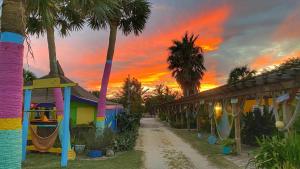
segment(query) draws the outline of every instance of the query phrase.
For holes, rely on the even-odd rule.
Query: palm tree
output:
[[[81,14],[81,11],[78,9],[74,9],[70,1],[64,0],[27,0],[27,16],[28,14],[27,21],[27,33],[33,35],[37,35],[37,37],[42,36],[46,33],[47,37],[48,45],[49,58],[50,68],[50,75],[54,76],[54,77],[58,76],[58,71],[56,51],[55,42],[55,37],[54,32],[56,27],[57,28],[61,36],[65,37],[70,34],[71,31],[77,30],[81,30],[84,24],[84,18]]]
[[[1,26],[0,49],[0,168],[21,168],[21,143],[22,133],[21,129],[22,109],[22,91],[23,81],[22,77],[23,63],[23,42],[25,34],[25,26],[24,21],[25,17],[23,0],[4,0],[2,7]]]
[[[30,82],[37,78],[35,74],[29,70],[23,69],[23,79],[24,85],[26,82]]]
[[[70,34],[70,31],[83,29],[84,22],[84,18],[81,14],[79,9],[73,7],[70,1],[64,0],[28,0],[26,9],[27,15],[27,27],[26,31],[28,34],[40,36],[47,35],[48,49],[49,55],[50,71],[49,75],[52,77],[59,77],[58,72],[58,64],[56,52],[55,39],[55,28],[57,28],[61,36],[64,37]],[[56,106],[58,119],[60,123],[61,122],[63,115],[64,108],[63,103],[63,97],[62,92],[60,88],[55,88],[54,91],[55,104]],[[62,129],[60,126],[59,130],[59,134],[60,140],[62,137]]]
[[[231,84],[237,82],[237,81],[253,77],[254,75],[255,77],[256,71],[254,70],[250,70],[250,69],[246,64],[245,66],[237,67],[232,70],[231,71],[229,75],[229,77],[227,81],[228,84]]]
[[[168,69],[172,71],[172,75],[176,80],[179,84],[183,92],[184,96],[188,96],[194,94],[198,92],[200,84],[200,79],[201,81],[206,70],[204,64],[203,49],[195,44],[198,38],[199,37],[192,34],[189,36],[186,32],[181,41],[175,40],[173,41],[173,45],[169,47],[170,55],[167,60],[168,64],[169,64]]]
[[[117,8],[111,8],[111,13],[106,16],[108,17],[103,20],[103,18],[98,19],[94,13],[98,12],[93,8],[92,8],[88,22],[89,25],[92,29],[97,30],[101,28],[109,27],[110,29],[109,41],[105,66],[102,79],[99,99],[98,104],[97,124],[96,122],[97,129],[97,133],[100,134],[102,133],[104,126],[105,110],[107,89],[109,80],[114,53],[117,34],[117,30],[121,29],[124,34],[128,35],[133,31],[135,35],[139,35],[145,27],[146,22],[149,17],[150,13],[150,3],[146,0],[117,0]]]

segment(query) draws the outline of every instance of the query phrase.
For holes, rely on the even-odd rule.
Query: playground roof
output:
[[[76,100],[77,101],[86,103],[94,105],[97,105],[98,99],[98,98],[85,89],[79,85],[72,87],[72,100]],[[32,102],[37,103],[53,103],[54,101],[53,89],[34,89],[32,93]],[[66,77],[63,70],[61,66],[58,61],[58,67],[59,71],[58,72],[61,83],[74,83],[73,81]],[[40,79],[53,78],[53,77],[49,72],[49,74],[40,78]],[[115,103],[107,101],[106,104],[109,105],[115,105],[118,103]],[[33,82],[26,84],[26,86],[31,84]]]

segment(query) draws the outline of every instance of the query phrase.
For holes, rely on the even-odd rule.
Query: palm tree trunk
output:
[[[47,33],[48,49],[49,57],[50,75],[52,77],[59,77],[58,67],[56,53],[55,37],[54,28],[52,27],[47,27]],[[64,103],[63,96],[61,88],[54,88],[53,90],[56,109],[59,126],[59,138],[62,143],[63,133],[63,125],[61,125],[63,117],[64,111]],[[70,145],[69,148],[70,149],[71,149]]]
[[[102,134],[105,126],[104,120],[105,121],[106,101],[106,97],[108,85],[111,69],[113,56],[114,54],[116,40],[117,34],[117,24],[111,24],[110,27],[109,44],[107,53],[107,57],[105,66],[102,79],[100,92],[98,104],[98,110],[96,123],[97,133],[98,136]]]
[[[25,28],[24,19],[24,5],[22,0],[4,0],[3,7],[3,14],[1,20],[2,29],[0,43],[0,168],[21,168],[22,146],[22,127],[21,123],[22,115],[22,93],[23,80],[22,76],[23,66],[23,52],[24,48],[23,45]]]
[[[52,27],[48,27],[47,30],[47,36],[48,46],[49,58],[50,70],[50,74],[55,77],[56,76],[58,76],[58,68],[57,63],[56,52],[55,39],[54,28]]]
[[[57,60],[56,56],[55,37],[54,32],[54,28],[49,27],[48,26],[47,31],[48,50],[49,54],[50,72],[50,76],[55,77],[59,77],[58,70]],[[63,97],[62,92],[60,88],[55,88],[54,91],[55,102],[57,111],[57,115],[62,118],[63,114],[63,108],[64,110],[63,101]]]

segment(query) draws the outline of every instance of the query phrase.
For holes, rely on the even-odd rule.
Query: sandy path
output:
[[[170,130],[163,126],[163,124],[152,118],[143,118],[141,121],[141,127],[139,131],[139,138],[137,144],[136,149],[144,151],[145,153],[144,165],[146,169],[215,169],[216,167],[212,166],[205,157],[201,155],[189,145],[187,144],[180,138],[170,131]]]

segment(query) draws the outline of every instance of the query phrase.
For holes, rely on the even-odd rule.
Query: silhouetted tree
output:
[[[255,70],[250,70],[250,69],[246,64],[245,66],[237,67],[232,70],[231,71],[229,75],[229,77],[227,83],[230,84],[234,83],[240,80],[241,80],[255,76],[256,72]]]
[[[184,96],[188,96],[196,93],[199,91],[200,83],[206,70],[204,64],[203,49],[199,46],[197,46],[195,42],[197,41],[198,37],[193,34],[189,35],[186,33],[183,37],[181,41],[175,40],[173,42],[173,46],[169,47],[170,55],[167,60],[168,64],[169,64],[168,68],[172,71],[172,75],[176,80],[180,86],[183,92]]]

